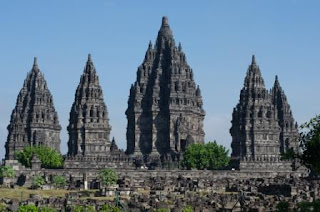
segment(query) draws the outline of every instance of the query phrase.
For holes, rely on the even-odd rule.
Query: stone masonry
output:
[[[9,133],[8,134],[7,141],[5,145],[6,150],[6,154],[5,158],[10,160],[14,159],[14,152],[19,151],[28,146],[37,145],[44,145],[55,149],[60,152],[60,132],[61,128],[58,120],[58,116],[53,103],[53,99],[43,75],[40,70],[37,63],[37,58],[34,58],[34,63],[32,69],[28,74],[24,82],[23,86],[18,95],[15,108],[12,111],[10,123],[7,128]]]
[[[280,156],[285,150],[296,147],[297,143],[296,139],[298,135],[297,124],[294,123],[291,110],[284,93],[280,85],[277,76],[274,87],[269,93],[265,87],[260,69],[256,62],[254,55],[250,66],[249,66],[244,83],[244,88],[241,90],[239,103],[234,109],[232,117],[232,126],[230,130],[232,137],[232,157],[237,160],[241,160],[242,164],[253,169],[259,168],[276,169],[282,168],[285,169],[290,168],[290,161],[281,161]]]
[[[203,122],[205,113],[202,107],[203,103],[200,88],[194,83],[193,71],[188,64],[180,43],[177,47],[168,22],[167,17],[163,17],[161,27],[154,47],[150,41],[143,63],[139,67],[137,73],[137,80],[131,87],[126,114],[128,119],[127,132],[127,154],[142,155],[149,154],[153,156],[183,152],[188,144],[195,142],[204,143],[204,137]]]
[[[103,98],[103,93],[99,82],[99,78],[91,58],[90,53],[86,65],[75,95],[75,99],[71,109],[68,130],[69,134],[68,149],[68,156],[107,156],[110,151],[110,136],[111,126],[110,128],[107,108]]]

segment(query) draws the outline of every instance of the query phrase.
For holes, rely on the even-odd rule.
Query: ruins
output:
[[[127,151],[119,150],[115,138],[110,140],[110,128],[108,112],[97,72],[90,54],[81,77],[70,112],[69,124],[67,128],[69,134],[68,151],[64,158],[64,166],[60,169],[43,169],[39,158],[33,154],[30,167],[25,167],[14,158],[14,153],[28,146],[44,145],[60,151],[60,139],[59,134],[61,129],[53,103],[53,99],[43,75],[39,69],[36,57],[32,69],[28,74],[17,100],[8,128],[8,137],[5,147],[7,152],[2,165],[14,167],[15,175],[12,181],[0,178],[2,187],[30,186],[33,176],[41,176],[47,184],[52,183],[53,176],[64,176],[67,182],[63,189],[76,190],[99,189],[98,197],[119,195],[126,198],[128,211],[149,211],[154,207],[166,207],[173,211],[177,211],[189,204],[197,211],[228,211],[239,211],[245,208],[255,211],[274,211],[277,203],[288,201],[292,207],[298,202],[317,200],[320,193],[319,179],[308,176],[308,172],[295,161],[282,159],[280,155],[290,149],[297,149],[299,136],[298,125],[294,119],[286,96],[276,75],[274,85],[269,92],[266,87],[254,55],[248,69],[240,95],[240,99],[232,114],[232,125],[230,131],[232,136],[230,165],[220,170],[185,170],[181,163],[185,149],[192,143],[204,143],[203,123],[205,115],[200,88],[194,81],[193,71],[188,64],[180,43],[176,45],[167,17],[162,17],[162,23],[154,46],[150,41],[143,63],[138,67],[136,82],[131,86],[126,113],[128,122],[127,129]],[[101,207],[104,201],[83,199],[84,194],[94,198],[97,194],[79,193],[67,193],[65,197],[53,198],[43,198],[35,194],[22,204],[49,205],[60,211],[70,211],[74,201],[80,205],[93,205],[98,211]],[[107,168],[114,169],[120,177],[115,188],[102,188],[98,172]],[[12,208],[17,204],[10,199],[6,198],[0,200]]]

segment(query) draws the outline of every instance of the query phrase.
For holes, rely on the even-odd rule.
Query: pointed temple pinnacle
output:
[[[179,41],[178,50],[181,51],[182,51],[182,46],[180,42]]]
[[[34,61],[32,70],[36,71],[37,73],[39,69],[38,67],[37,58],[37,57],[34,57]]]
[[[38,66],[37,61],[37,57],[34,57],[34,64],[32,65],[37,66]]]
[[[167,16],[163,16],[162,21],[162,26],[169,26],[168,20]]]
[[[255,64],[256,66],[256,62],[255,55],[252,55],[252,65]]]
[[[152,48],[152,41],[150,39],[149,44],[149,48]]]
[[[88,62],[92,62],[91,55],[89,52],[88,57]]]
[[[275,81],[278,82],[278,76],[276,74],[275,79]]]

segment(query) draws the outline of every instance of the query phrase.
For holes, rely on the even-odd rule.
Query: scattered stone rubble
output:
[[[71,192],[63,198],[49,197],[51,198],[44,198],[38,195],[33,195],[28,199],[21,202],[20,204],[34,204],[38,206],[49,206],[57,209],[60,211],[70,211],[73,205],[89,205],[93,206],[98,210],[103,204],[116,204],[115,199],[119,198],[121,204],[129,211],[149,211],[155,208],[168,208],[172,211],[179,211],[188,205],[193,207],[197,211],[241,211],[241,208],[252,211],[275,211],[277,204],[282,201],[287,201],[292,208],[298,203],[304,201],[312,201],[320,198],[320,179],[316,179],[291,176],[280,176],[269,178],[260,178],[254,173],[251,178],[238,178],[231,174],[230,177],[223,178],[218,174],[214,175],[206,174],[210,171],[204,172],[200,175],[180,172],[172,175],[165,172],[137,172],[121,173],[118,182],[118,186],[109,188],[102,188],[97,180],[87,177],[92,189],[100,188],[100,190],[95,192],[83,190],[83,182],[78,183]],[[1,199],[0,203],[4,203],[10,207],[15,204],[15,201],[10,199]]]

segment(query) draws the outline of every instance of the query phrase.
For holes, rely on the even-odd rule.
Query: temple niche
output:
[[[193,71],[188,64],[181,44],[176,45],[168,21],[167,17],[163,17],[161,26],[154,47],[150,41],[143,63],[138,68],[136,81],[131,87],[126,113],[128,121],[127,130],[127,154],[142,155],[160,155],[180,153],[184,151],[188,144],[195,142],[204,143],[204,137],[203,122],[205,114],[200,88],[196,85],[194,80]]]

